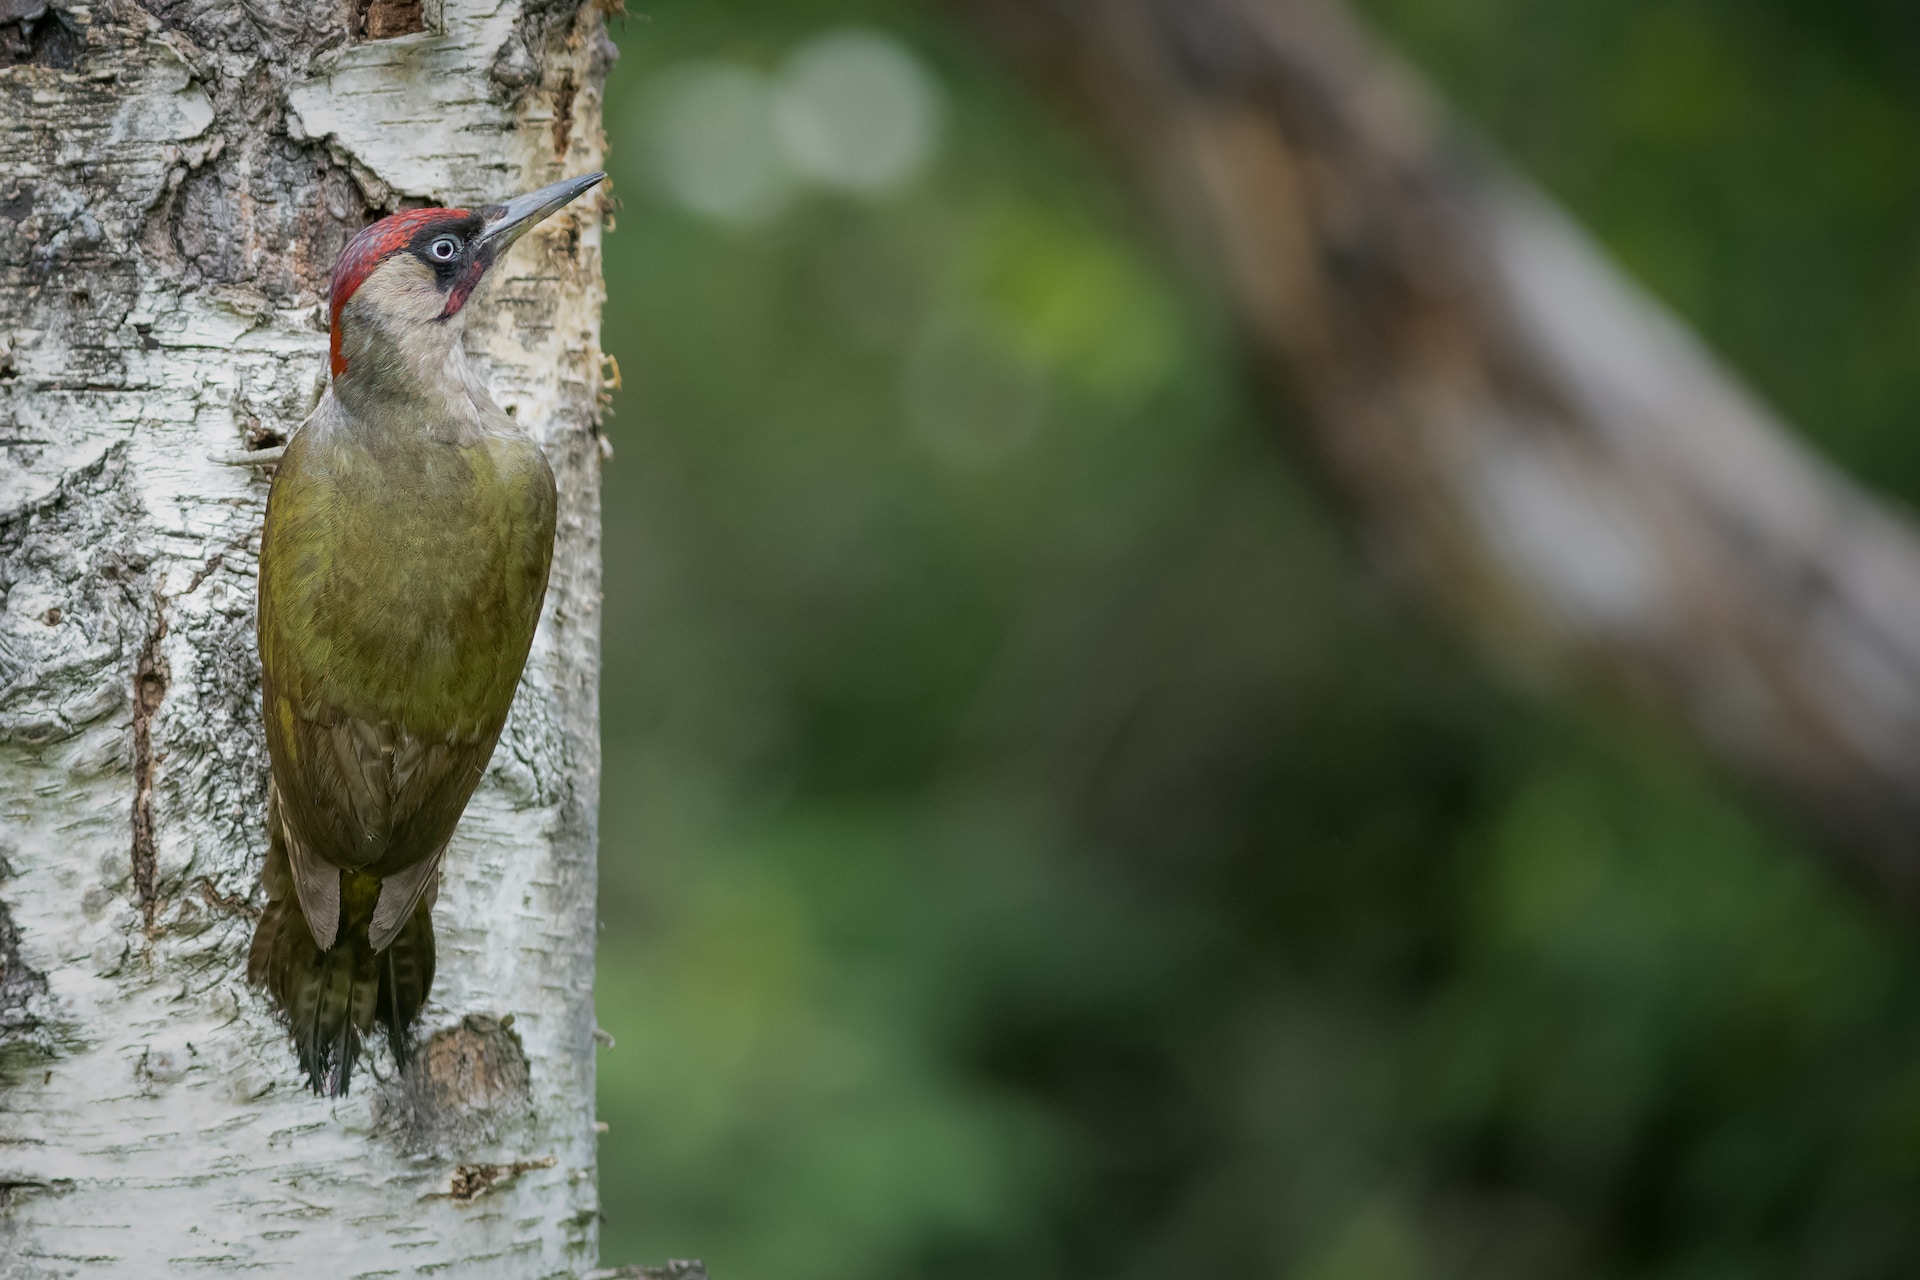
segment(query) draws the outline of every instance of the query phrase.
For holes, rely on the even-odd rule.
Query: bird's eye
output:
[[[452,261],[458,254],[460,247],[460,243],[456,238],[449,236],[443,236],[433,241],[429,247],[429,253],[435,260],[443,262]]]

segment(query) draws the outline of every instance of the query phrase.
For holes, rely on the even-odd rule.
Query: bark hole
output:
[[[423,32],[427,29],[423,0],[357,0],[356,34],[366,40],[379,40]]]

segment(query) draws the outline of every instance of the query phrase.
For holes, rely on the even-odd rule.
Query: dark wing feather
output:
[[[416,905],[425,899],[430,908],[433,894],[437,887],[442,852],[432,858],[382,879],[377,903],[368,926],[369,943],[377,951],[386,949],[410,918]]]
[[[368,722],[326,706],[300,709],[286,699],[284,713],[268,715],[269,739],[276,755],[300,761],[299,785],[285,788],[280,801],[292,834],[319,858],[337,867],[390,875],[436,859],[448,841],[489,760],[498,736],[498,725],[465,741],[423,742],[401,725]],[[263,681],[270,708],[282,700],[274,681]]]

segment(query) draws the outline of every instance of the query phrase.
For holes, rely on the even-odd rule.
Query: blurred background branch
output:
[[[1920,544],[1905,516],[1886,509],[1803,447],[1653,299],[1631,283],[1539,193],[1490,158],[1409,73],[1327,0],[951,0],[1085,121],[1134,178],[1236,317],[1255,372],[1306,410],[1276,417],[1301,435],[1365,544],[1390,574],[1433,599],[1509,672],[1604,699],[1624,691],[1813,823],[1896,906],[1920,906]]]
[[[1888,620],[1912,594],[1904,534],[1808,452],[1898,503],[1920,501],[1920,7],[1877,0],[1353,0],[1354,11],[1590,230],[1612,268],[1330,9],[1251,1],[653,0],[623,26],[607,106],[621,225],[607,241],[607,346],[624,372],[606,481],[606,645],[598,1020],[619,1039],[598,1067],[606,1265],[699,1255],[725,1280],[1157,1280],[1171,1274],[1294,1280],[1882,1280],[1920,1267],[1920,935],[1884,905],[1904,888],[1901,632]],[[1782,410],[1785,435],[1625,275],[1656,294]],[[1811,857],[1810,817],[1869,879],[1863,894]],[[1407,618],[1422,591],[1498,659]]]

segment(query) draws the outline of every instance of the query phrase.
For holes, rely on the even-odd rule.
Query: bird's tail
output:
[[[386,949],[376,952],[368,941],[368,929],[379,894],[380,879],[357,872],[341,872],[340,924],[333,947],[322,951],[315,941],[285,870],[285,856],[277,847],[269,853],[266,881],[269,901],[256,929],[249,956],[248,981],[264,990],[289,1029],[310,1087],[320,1096],[345,1096],[364,1042],[376,1025],[384,1025],[395,1060],[404,1066],[412,1050],[411,1029],[432,985],[435,946],[428,899],[419,900]]]

